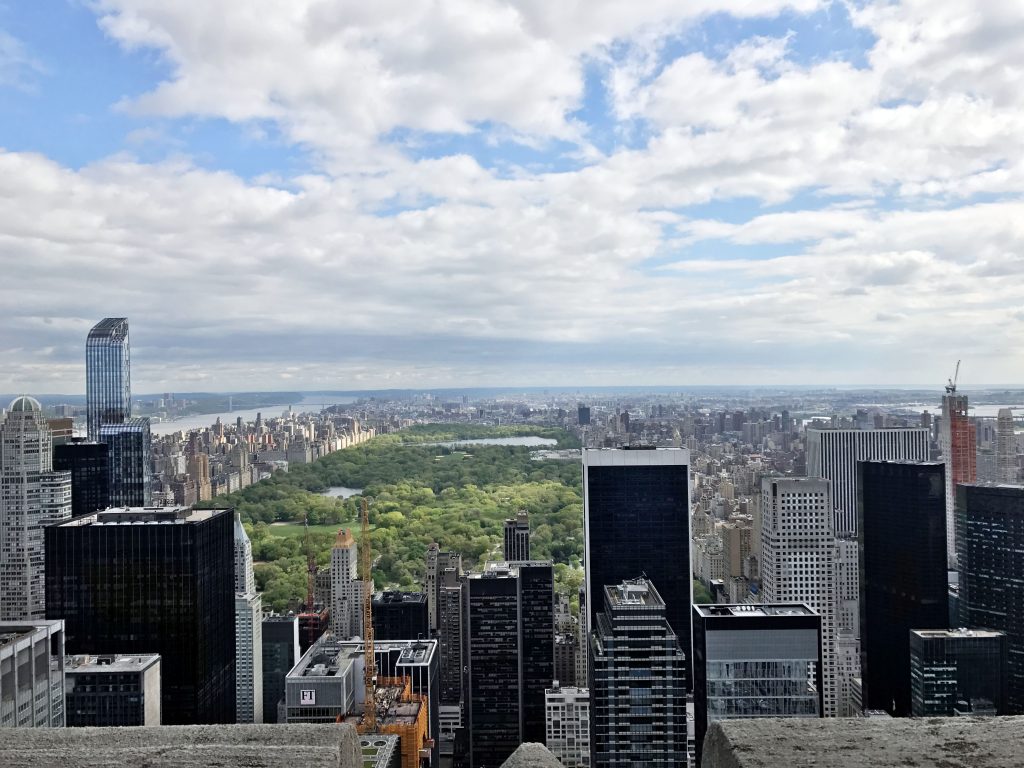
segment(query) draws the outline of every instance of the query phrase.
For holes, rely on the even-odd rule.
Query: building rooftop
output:
[[[40,620],[30,621],[0,621],[0,648],[16,643],[20,640],[28,637],[37,632],[44,631],[50,632],[63,630],[64,626],[63,620]],[[0,760],[0,765],[4,764]]]
[[[67,674],[100,672],[107,673],[140,672],[145,670],[160,662],[160,654],[129,655],[125,654],[112,654],[110,655],[74,655],[65,657],[65,669]]]
[[[1005,634],[998,631],[979,629],[957,628],[953,629],[912,629],[911,633],[920,637],[928,639],[937,638],[951,638],[955,639],[968,638],[996,638],[1001,637]]]
[[[816,612],[803,603],[779,603],[777,604],[694,604],[694,608],[702,617],[745,617],[768,616],[816,616]]]
[[[42,409],[39,401],[29,396],[23,395],[13,400],[8,407],[8,412],[41,412]]]
[[[203,522],[223,513],[232,514],[232,509],[194,509],[184,506],[170,506],[168,507],[117,507],[83,516],[60,524],[60,527],[78,527],[112,525],[181,524]]]
[[[426,593],[418,592],[382,591],[374,594],[373,600],[374,604],[383,604],[387,605],[396,604],[420,604],[426,602],[427,598]]]
[[[604,588],[607,600],[612,607],[665,607],[664,601],[655,587],[647,579],[639,578],[625,581],[617,585],[609,585]]]
[[[364,762],[364,768],[388,768],[391,764],[394,755],[399,748],[400,736],[393,734],[367,734],[359,736],[360,745]]]

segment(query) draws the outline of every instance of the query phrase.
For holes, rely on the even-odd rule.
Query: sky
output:
[[[134,391],[312,390],[465,386],[779,384],[942,385],[962,358],[961,386],[1024,384],[1024,19],[1019,0],[635,0],[288,0],[0,0],[0,392],[84,392],[84,343],[89,328],[105,315],[130,318]]]

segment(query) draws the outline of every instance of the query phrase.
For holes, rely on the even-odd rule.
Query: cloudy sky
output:
[[[499,385],[724,384],[942,384],[960,357],[964,385],[1024,383],[1024,17],[1019,0],[822,1],[812,0],[174,0],[0,0],[0,391],[82,392],[86,330],[103,315],[127,315],[131,323],[135,391]]]

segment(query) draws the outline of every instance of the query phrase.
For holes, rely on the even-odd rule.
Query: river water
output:
[[[257,414],[261,412],[265,420],[278,417],[288,409],[288,404],[241,410],[185,417],[175,420],[151,424],[151,434],[159,436],[166,435],[179,431],[187,431],[212,426],[219,417],[224,424],[234,423],[238,416],[247,422],[255,421]],[[350,397],[311,395],[291,404],[293,411],[298,412],[308,411],[317,412],[331,405],[343,405],[352,403],[356,400]]]

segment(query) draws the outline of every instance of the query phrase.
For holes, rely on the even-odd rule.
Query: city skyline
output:
[[[341,5],[309,0],[269,8],[254,24],[247,5],[106,0],[101,3],[7,4],[0,13],[0,138],[0,233],[4,238],[0,391],[74,392],[84,379],[79,340],[112,307],[133,321],[133,382],[137,391],[416,387],[506,384],[510,369],[523,385],[732,382],[850,384],[946,381],[957,358],[965,358],[963,385],[1023,382],[1021,283],[1024,97],[1014,78],[1021,61],[1009,4],[914,0],[852,4],[811,0],[573,5],[418,3],[345,11]]]

